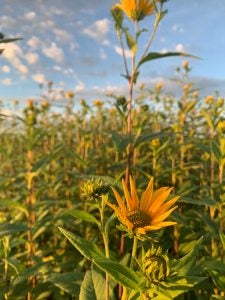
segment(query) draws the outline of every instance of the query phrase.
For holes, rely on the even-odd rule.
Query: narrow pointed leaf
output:
[[[162,58],[178,56],[188,57],[197,58],[199,59],[200,58],[193,55],[187,53],[179,52],[167,52],[163,53],[157,52],[150,52],[139,61],[138,68],[144,63],[149,61]]]
[[[74,217],[80,219],[85,220],[83,221],[94,223],[98,225],[99,227],[100,225],[100,224],[96,218],[94,216],[87,212],[82,210],[77,210],[76,209],[68,211],[69,214]]]
[[[170,264],[174,265],[172,267],[173,271],[178,273],[180,277],[181,276],[184,276],[189,274],[189,272],[194,264],[200,248],[203,238],[202,236],[197,242],[194,248],[187,254],[183,257],[176,261],[174,261]]]

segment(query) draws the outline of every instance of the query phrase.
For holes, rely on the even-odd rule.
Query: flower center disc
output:
[[[133,228],[134,230],[138,228],[142,228],[146,226],[150,225],[151,221],[151,217],[146,213],[142,211],[138,210],[133,210],[129,212],[128,211],[127,216],[128,220],[133,224]]]

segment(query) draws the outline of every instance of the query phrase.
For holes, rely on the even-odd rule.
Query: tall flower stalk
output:
[[[121,2],[114,5],[111,11],[115,24],[115,28],[121,49],[125,73],[123,76],[127,79],[128,83],[127,115],[126,118],[126,131],[129,142],[127,146],[127,161],[125,175],[125,181],[128,186],[129,182],[129,177],[131,174],[131,170],[133,162],[133,155],[134,149],[133,136],[132,119],[133,101],[135,89],[135,85],[138,79],[141,65],[151,60],[161,58],[173,56],[190,56],[190,55],[178,52],[168,52],[164,53],[150,52],[149,51],[156,34],[159,25],[166,13],[163,9],[164,0],[121,0]],[[140,22],[147,17],[155,18],[154,24],[151,30],[146,44],[144,48],[139,47],[139,37],[148,30],[139,26]],[[134,33],[135,34],[131,35],[128,28],[124,26],[124,18],[128,18],[132,25]],[[127,52],[125,47],[125,43],[130,52],[130,64],[128,61]]]

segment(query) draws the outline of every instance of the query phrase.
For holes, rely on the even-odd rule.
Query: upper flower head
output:
[[[119,206],[109,203],[108,204],[115,212],[120,220],[128,229],[133,231],[138,234],[146,234],[146,231],[157,230],[163,227],[170,226],[176,224],[176,222],[166,221],[164,220],[178,207],[176,206],[172,207],[174,203],[178,200],[179,196],[174,197],[167,201],[166,200],[171,192],[172,188],[167,187],[163,187],[153,192],[153,177],[150,181],[146,189],[142,194],[140,202],[137,194],[135,184],[131,176],[130,177],[130,193],[123,179],[122,184],[125,197],[127,205],[126,206],[121,197],[117,191],[113,187],[112,189]]]
[[[154,13],[154,2],[153,2],[149,0],[119,0],[121,1],[121,3],[114,5],[117,7],[121,9],[127,16],[129,18],[134,21],[139,21],[143,19],[144,19],[145,16],[150,15]]]

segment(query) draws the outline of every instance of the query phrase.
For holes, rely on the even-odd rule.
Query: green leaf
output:
[[[185,105],[183,112],[186,113],[187,113],[196,105],[197,101],[195,100],[193,100],[189,102]]]
[[[0,39],[0,43],[8,43],[20,40],[22,40],[22,38],[9,38],[7,39]]]
[[[79,297],[79,300],[97,300],[94,288],[92,277],[92,273],[89,269],[85,274],[84,279],[81,285]]]
[[[162,282],[158,290],[159,294],[155,299],[158,300],[170,299],[170,300],[174,299],[178,296],[190,290],[196,285],[207,279],[207,277],[199,277],[187,276],[183,277],[177,276],[179,277],[174,277],[168,278],[167,282]],[[166,297],[168,298],[163,298],[163,294]]]
[[[1,223],[0,226],[0,238],[7,235],[11,235],[15,233],[22,232],[26,231],[27,230],[27,226],[23,224],[19,223],[13,223],[15,224],[7,223]]]
[[[212,124],[211,116],[206,110],[202,110],[202,115],[204,116],[209,127],[213,129],[214,127],[213,122]]]
[[[140,60],[137,66],[137,68],[139,68],[141,64],[142,64],[149,61],[157,59],[169,57],[180,56],[196,58],[200,58],[193,55],[181,52],[167,52],[163,53],[155,52],[150,52]]]
[[[225,250],[225,233],[224,235],[221,231],[219,234],[219,235],[224,252]]]
[[[98,225],[99,227],[100,225],[99,221],[94,217],[94,216],[87,212],[82,210],[72,209],[73,210],[69,210],[68,213],[72,216],[76,218],[84,220],[84,221],[94,223]]]
[[[60,227],[59,228],[59,229],[62,233],[72,244],[83,256],[92,261],[96,259],[104,259],[105,257],[105,256],[101,250],[97,247],[97,245],[74,234],[71,232]]]
[[[106,295],[106,285],[105,278],[100,273],[93,269],[93,267],[92,266],[92,271],[91,269],[93,284],[97,300],[105,300],[106,298],[105,293]]]
[[[116,262],[111,261],[107,259],[103,259],[105,260],[99,260],[95,261],[95,262],[99,268],[100,268],[109,274],[114,280],[120,284],[129,288],[130,289],[134,290],[141,291],[139,284],[140,282],[140,277],[136,275],[134,271],[127,267]]]
[[[51,282],[60,289],[72,295],[76,295],[75,296],[79,294],[80,286],[80,281],[82,280],[83,274],[83,273],[76,271],[72,272],[62,273],[53,273],[47,276],[47,280]]]
[[[113,18],[115,22],[116,31],[117,30],[122,29],[123,19],[123,12],[119,7],[115,6],[113,6],[111,10],[111,13]]]
[[[134,147],[136,147],[140,145],[141,143],[152,140],[152,139],[165,137],[166,135],[166,137],[174,135],[173,133],[167,133],[163,132],[159,131],[161,132],[147,133],[143,133],[142,135],[138,136],[134,144]]]
[[[121,153],[126,150],[126,148],[128,145],[130,141],[130,138],[128,137],[123,137],[117,133],[115,132],[113,132],[112,135],[112,140],[114,145],[115,151]]]
[[[198,205],[203,206],[214,206],[217,204],[209,198],[204,198],[200,200],[198,200],[187,197],[182,196],[179,201],[181,203],[186,203],[195,205],[200,206]]]
[[[196,243],[195,247],[187,254],[183,257],[177,260],[172,261],[171,264],[172,271],[176,273],[180,276],[184,276],[189,274],[189,272],[193,266],[196,260],[203,238],[202,236]]]
[[[130,50],[135,54],[137,49],[137,44],[135,40],[129,33],[127,29],[124,29],[124,31],[126,38],[127,45]]]
[[[139,283],[140,279],[133,270],[116,262],[114,262],[107,258],[105,256],[95,244],[76,235],[60,227],[59,229],[81,254],[87,258],[92,261],[101,269],[109,274],[114,280],[120,284],[125,286],[131,289],[140,290]]]
[[[0,202],[0,207],[6,208],[10,208],[18,210],[22,212],[28,217],[28,211],[25,205],[22,204],[17,201],[14,201],[10,199],[1,199]]]
[[[219,144],[218,145],[217,141],[213,140],[211,144],[212,150],[213,153],[217,161],[219,161],[222,155],[221,156],[221,152]]]

